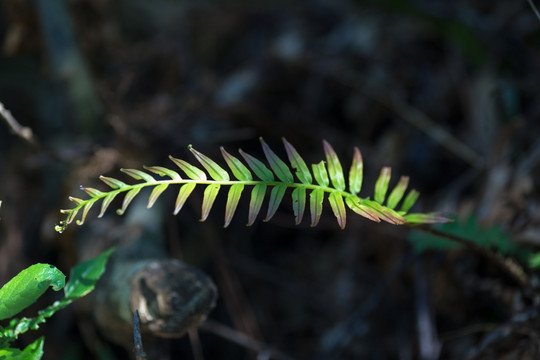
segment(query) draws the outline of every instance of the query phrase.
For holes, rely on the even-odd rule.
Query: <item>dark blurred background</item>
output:
[[[56,235],[53,227],[61,218],[58,209],[70,207],[67,196],[85,197],[78,185],[101,186],[96,178],[101,174],[127,180],[117,169],[157,165],[174,167],[167,155],[194,161],[186,146],[190,145],[224,165],[219,150],[221,144],[234,155],[239,147],[261,159],[260,136],[284,159],[281,136],[292,143],[309,164],[323,160],[322,138],[331,142],[347,170],[354,145],[361,149],[365,163],[365,185],[361,196],[372,196],[373,185],[381,166],[393,166],[394,184],[400,173],[411,177],[411,186],[422,192],[416,211],[438,211],[459,217],[473,216],[483,226],[499,226],[519,245],[533,249],[540,244],[539,176],[540,146],[540,21],[526,1],[427,1],[421,0],[337,1],[9,0],[0,3],[0,100],[21,124],[32,129],[37,145],[18,137],[2,119],[0,129],[0,283],[34,262],[50,262],[66,272],[85,255],[77,240],[93,222],[109,223],[90,214],[87,225]],[[328,206],[318,227],[310,229],[308,218],[297,227],[287,197],[273,220],[245,227],[249,197],[246,191],[230,228],[222,229],[226,192],[221,193],[206,223],[199,222],[202,191],[196,192],[178,216],[171,215],[176,192],[169,190],[159,200],[167,211],[162,224],[171,255],[205,270],[217,283],[221,297],[210,318],[296,359],[532,359],[540,356],[537,340],[540,329],[531,322],[496,341],[486,342],[490,334],[533,305],[503,275],[476,255],[464,250],[415,252],[407,239],[407,229],[385,224],[375,224],[350,212],[346,230],[340,230]],[[46,335],[46,359],[126,358],[126,352],[107,341],[80,310],[65,309],[39,330]],[[266,359],[265,354],[247,349],[210,331],[200,331],[199,337],[163,341],[163,359]],[[123,220],[110,211],[119,227]]]

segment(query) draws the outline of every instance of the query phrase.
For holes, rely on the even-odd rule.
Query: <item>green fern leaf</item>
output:
[[[360,150],[356,146],[354,149],[353,159],[351,167],[349,174],[349,187],[351,194],[355,195],[361,191],[362,184],[363,180],[363,161]]]
[[[115,198],[122,193],[124,197],[118,214],[122,215],[144,187],[152,188],[146,207],[151,208],[165,190],[174,185],[180,187],[178,193],[173,213],[178,214],[197,185],[205,185],[201,213],[201,221],[206,220],[222,187],[229,187],[225,212],[225,227],[229,226],[233,218],[245,187],[251,187],[247,226],[252,225],[260,212],[267,190],[271,189],[268,202],[268,209],[264,221],[269,221],[276,213],[288,188],[292,190],[292,205],[296,225],[301,223],[306,207],[306,196],[309,191],[309,208],[311,215],[310,226],[316,226],[320,220],[326,197],[341,229],[346,226],[346,208],[372,221],[378,222],[382,220],[395,225],[445,222],[450,220],[432,213],[408,213],[420,194],[415,190],[410,190],[403,200],[410,179],[403,175],[386,200],[392,170],[388,166],[382,169],[374,188],[374,200],[357,196],[362,187],[363,175],[363,163],[362,156],[358,148],[354,148],[353,158],[348,177],[348,191],[346,191],[345,177],[338,156],[330,144],[324,139],[323,146],[326,161],[321,161],[312,165],[310,170],[303,159],[292,145],[282,138],[289,162],[282,161],[261,137],[260,141],[268,166],[260,160],[240,149],[239,153],[247,165],[221,147],[222,156],[236,180],[232,180],[229,172],[216,162],[189,145],[189,149],[204,170],[184,160],[168,156],[186,175],[187,179],[182,178],[178,172],[162,166],[143,167],[146,171],[134,169],[120,169],[127,175],[140,182],[131,184],[109,177],[101,176],[100,179],[112,190],[106,191],[85,187],[80,187],[88,195],[90,199],[68,198],[75,204],[74,208],[60,211],[66,217],[55,229],[61,232],[73,221],[80,225],[84,223],[92,206],[101,200],[101,207],[98,217],[102,217]],[[401,201],[400,211],[394,210]],[[296,183],[291,167],[298,180]],[[257,176],[259,180],[253,178],[252,172]],[[164,179],[155,179],[155,174]],[[81,213],[80,220],[75,218]]]
[[[303,187],[298,187],[293,190],[292,195],[292,201],[293,211],[295,218],[295,224],[298,225],[301,223],[305,209],[306,203],[306,189]]]
[[[225,213],[225,219],[224,228],[228,227],[233,217],[240,199],[240,198],[245,186],[244,184],[234,184],[229,189],[227,201]]]
[[[261,137],[259,142],[261,142],[264,153],[273,171],[280,180],[285,183],[293,183],[294,181],[293,175],[288,167],[269,147]]]
[[[231,170],[236,178],[240,181],[253,181],[252,175],[248,168],[238,159],[230,154],[222,147],[221,148],[222,155]]]
[[[386,195],[389,183],[391,176],[391,168],[387,167],[383,167],[377,180],[375,185],[374,196],[374,200],[380,204],[384,202]]]
[[[193,153],[196,158],[201,164],[208,172],[212,178],[216,181],[227,181],[230,179],[228,173],[221,167],[215,162],[206,156],[192,148],[191,144],[188,149]]]
[[[292,167],[296,170],[296,175],[300,182],[304,184],[312,184],[312,177],[306,164],[293,146],[284,138],[282,138],[288,157]]]
[[[187,162],[181,159],[178,159],[171,156],[168,157],[177,165],[177,166],[181,168],[188,177],[193,180],[203,181],[207,180],[206,174],[203,171]]]
[[[258,184],[254,186],[251,195],[251,199],[249,207],[248,220],[247,226],[251,226],[254,222],[256,218],[260,211],[264,197],[266,192],[267,186],[266,184]]]
[[[310,194],[310,201],[311,223],[310,227],[316,227],[319,222],[322,212],[324,197],[324,189],[314,189]]]
[[[272,188],[266,218],[263,220],[266,222],[270,220],[275,214],[279,205],[281,202],[284,196],[287,186],[286,184],[281,184]]]
[[[220,185],[218,184],[209,184],[205,189],[203,197],[201,221],[205,221],[207,218],[216,198],[218,193],[220,189]]]
[[[183,185],[182,185],[179,191],[175,205],[175,208],[173,212],[174,215],[177,215],[184,205],[189,196],[192,192],[196,186],[196,184],[194,183],[187,183]]]
[[[399,181],[397,185],[395,186],[387,200],[387,206],[392,209],[395,209],[397,205],[401,200],[402,199],[408,185],[409,181],[409,177],[405,176],[402,176]]]
[[[335,188],[342,191],[345,190],[345,183],[343,171],[339,160],[334,150],[330,144],[325,140],[323,140],[323,145],[327,161],[328,168],[328,172],[333,185]]]
[[[346,224],[346,213],[345,206],[343,200],[343,198],[341,194],[337,192],[331,192],[329,196],[329,202],[333,211],[334,215],[336,216],[338,223],[341,229],[344,229]]]
[[[273,174],[261,161],[250,155],[244,152],[240,149],[239,151],[246,161],[250,167],[261,180],[267,182],[273,182],[274,178]]]
[[[329,187],[329,181],[328,174],[324,161],[322,161],[317,164],[312,164],[312,168],[316,182],[321,186],[326,188]]]
[[[123,169],[123,168],[119,170],[137,180],[142,180],[146,182],[151,183],[155,181],[155,179],[150,175],[140,170],[134,169]]]

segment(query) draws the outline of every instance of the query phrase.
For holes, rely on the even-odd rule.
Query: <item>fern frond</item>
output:
[[[180,168],[187,178],[183,178],[177,171],[161,166],[144,167],[145,171],[134,169],[121,169],[122,172],[139,182],[132,185],[114,178],[102,176],[99,178],[111,189],[106,191],[85,187],[80,188],[90,196],[87,200],[72,197],[68,199],[76,204],[74,208],[60,211],[67,217],[56,226],[56,230],[61,232],[81,214],[80,219],[75,222],[82,226],[94,204],[101,200],[101,206],[98,217],[102,217],[114,199],[120,194],[124,194],[122,205],[117,211],[119,215],[123,214],[143,188],[152,188],[146,207],[151,208],[164,191],[173,186],[179,187],[176,203],[173,213],[177,215],[197,185],[205,186],[201,212],[201,221],[206,220],[222,187],[228,187],[228,192],[225,213],[225,228],[232,221],[240,199],[246,187],[252,187],[247,226],[252,225],[260,212],[266,193],[270,189],[266,215],[263,221],[268,221],[274,216],[285,196],[287,189],[291,188],[292,206],[296,224],[300,224],[306,208],[307,197],[309,193],[309,210],[311,214],[311,226],[316,226],[321,218],[325,196],[341,229],[346,226],[346,208],[370,220],[377,222],[384,221],[395,225],[446,222],[451,220],[432,214],[417,214],[408,212],[420,194],[415,190],[411,190],[404,196],[409,182],[409,177],[403,176],[387,197],[391,176],[391,169],[384,166],[375,184],[373,200],[359,197],[363,179],[363,163],[362,156],[358,148],[354,148],[352,164],[346,179],[340,160],[335,151],[327,141],[323,139],[323,147],[326,160],[311,165],[311,171],[304,160],[290,143],[282,138],[290,166],[275,153],[261,137],[260,141],[267,164],[251,155],[239,149],[239,153],[245,162],[227,152],[223,147],[220,148],[222,156],[235,179],[218,163],[196,150],[190,144],[189,149],[202,168],[196,166],[184,160],[169,156],[170,160]],[[401,201],[400,211],[395,210]]]

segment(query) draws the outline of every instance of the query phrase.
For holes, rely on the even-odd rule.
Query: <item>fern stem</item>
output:
[[[531,285],[528,276],[521,265],[509,258],[504,258],[486,247],[481,246],[474,242],[468,239],[440,231],[436,229],[424,226],[418,226],[406,223],[405,225],[414,230],[420,231],[428,234],[440,237],[459,244],[469,248],[497,266],[513,279],[513,281],[522,287],[530,287]]]

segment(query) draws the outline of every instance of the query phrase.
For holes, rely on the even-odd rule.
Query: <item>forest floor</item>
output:
[[[225,195],[221,193],[206,223],[199,222],[202,191],[195,192],[179,215],[165,215],[162,226],[170,255],[198,267],[214,279],[221,295],[207,325],[189,338],[162,340],[162,359],[298,359],[539,359],[540,305],[537,275],[526,259],[540,247],[540,21],[526,1],[493,2],[477,1],[223,1],[28,1],[3,2],[0,8],[0,100],[21,124],[32,129],[36,143],[29,143],[0,120],[0,284],[35,261],[53,263],[65,272],[85,256],[81,241],[94,242],[85,232],[93,223],[122,227],[122,219],[111,211],[104,220],[91,213],[86,224],[57,235],[53,226],[62,218],[59,209],[69,207],[67,196],[84,197],[79,185],[99,187],[99,174],[125,179],[119,168],[140,168],[144,165],[172,166],[167,155],[193,160],[187,148],[189,144],[215,160],[221,159],[220,145],[236,155],[238,147],[263,159],[258,138],[262,136],[280,157],[286,158],[280,138],[285,137],[310,164],[324,159],[322,139],[331,142],[347,170],[356,145],[363,153],[365,174],[363,196],[370,196],[381,167],[391,165],[394,185],[401,174],[410,176],[410,186],[421,192],[417,211],[436,211],[457,221],[446,229],[489,248],[522,267],[528,276],[527,285],[517,284],[498,267],[471,251],[421,236],[405,227],[374,223],[349,212],[346,230],[340,230],[328,205],[319,225],[311,229],[307,217],[296,227],[290,201],[286,199],[272,220],[245,227],[249,197],[244,197],[230,226],[223,230]],[[125,358],[127,353],[96,331],[86,313],[76,307],[62,311],[39,330],[45,335],[46,359]],[[175,193],[167,191],[159,201],[172,212]],[[65,3],[69,6],[65,19],[58,15]],[[219,332],[226,325],[230,340]],[[36,339],[31,333],[20,344]],[[52,292],[43,303],[54,300]]]

